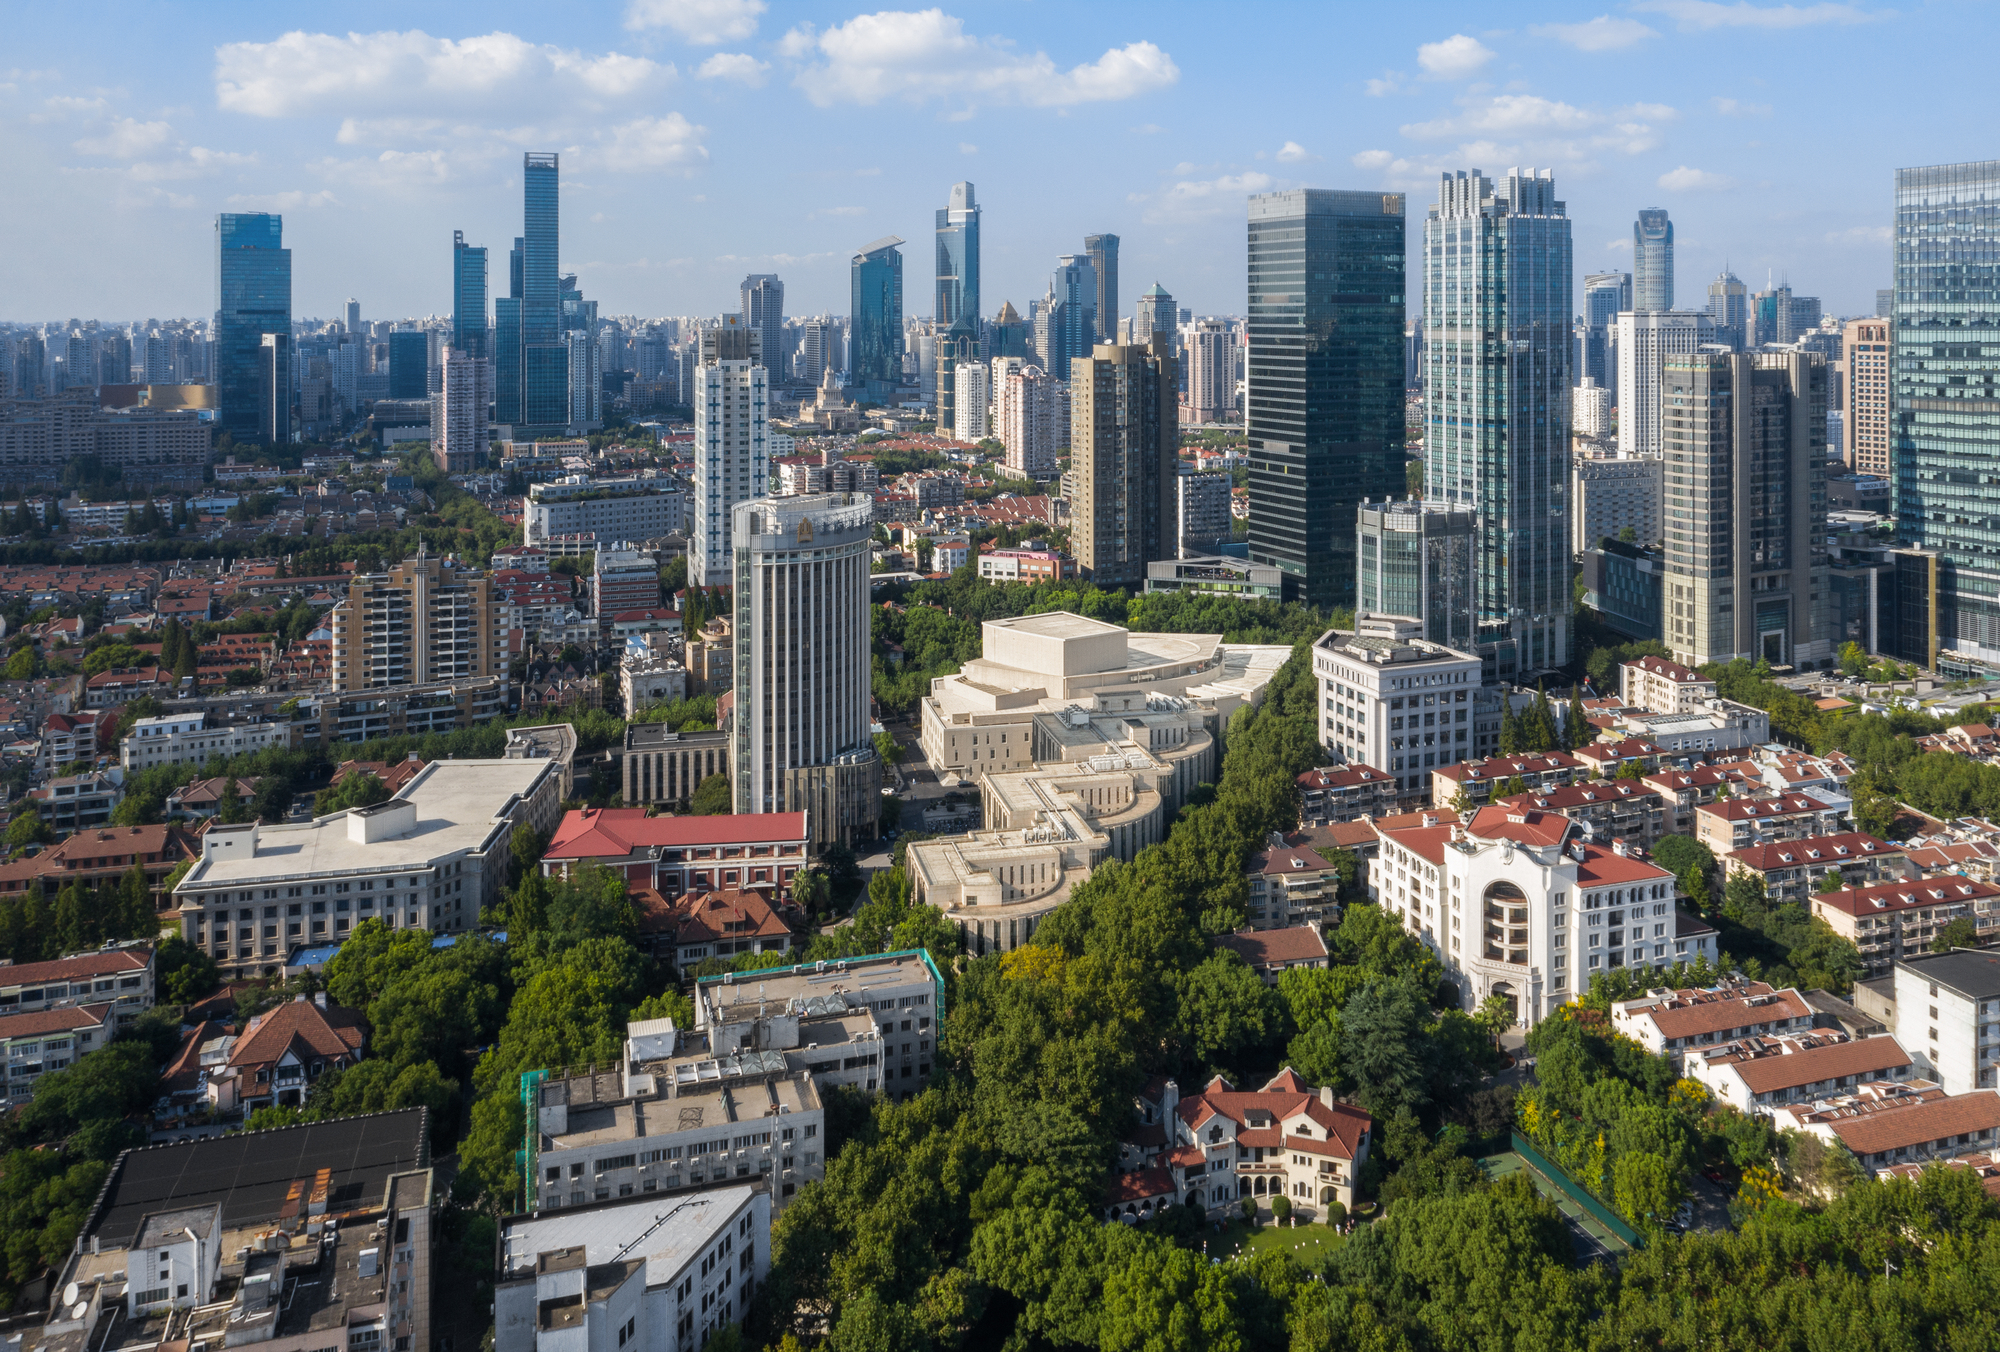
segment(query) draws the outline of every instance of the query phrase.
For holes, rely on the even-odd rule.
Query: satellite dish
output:
[[[75,1305],[79,1299],[80,1289],[78,1282],[72,1281],[64,1289],[62,1298],[64,1305]]]
[[[85,1316],[88,1307],[86,1302],[78,1301],[73,1306],[71,1310],[71,1318],[75,1320],[81,1320]]]

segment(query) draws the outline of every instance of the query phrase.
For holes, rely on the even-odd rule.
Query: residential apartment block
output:
[[[498,604],[491,576],[462,568],[451,559],[420,552],[382,573],[354,575],[344,599],[333,609],[333,689],[338,692],[471,680],[506,675],[509,643],[498,621]]]
[[[120,746],[121,764],[129,771],[185,764],[202,764],[214,757],[232,757],[272,748],[294,746],[296,731],[290,721],[274,722],[259,719],[243,722],[226,722],[203,711],[136,719]]]

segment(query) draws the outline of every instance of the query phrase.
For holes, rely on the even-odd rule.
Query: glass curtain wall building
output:
[[[1249,293],[1246,424],[1250,497],[1249,558],[1283,570],[1287,596],[1324,609],[1353,604],[1356,583],[1355,530],[1360,503],[1400,496],[1405,491],[1404,428],[1405,215],[1403,194],[1298,188],[1249,198],[1248,245]]]
[[[1674,229],[1665,209],[1647,209],[1639,212],[1634,227],[1634,310],[1669,310],[1674,308],[1675,283],[1674,274]]]
[[[1476,621],[1490,675],[1505,679],[1561,667],[1569,661],[1572,603],[1568,509],[1572,263],[1571,224],[1548,171],[1513,171],[1497,185],[1476,170],[1446,174],[1425,226],[1424,307],[1426,482],[1429,496],[1474,512],[1477,520]]]
[[[741,314],[742,322],[759,335],[762,362],[771,370],[783,374],[787,367],[784,357],[784,287],[777,274],[750,274],[745,277],[740,287]]]
[[[946,333],[962,319],[977,329],[980,313],[980,214],[972,182],[960,182],[951,187],[948,206],[936,211],[936,270],[934,311],[938,333]]]
[[[1732,273],[1725,270],[1708,286],[1708,308],[1714,342],[1728,345],[1732,351],[1742,351],[1746,348],[1752,329],[1749,295],[1746,285]]]
[[[1417,501],[1363,503],[1357,519],[1357,613],[1409,617],[1422,623],[1422,638],[1463,651],[1472,651],[1476,640],[1472,603],[1474,591],[1475,527],[1471,512]]]
[[[521,422],[533,427],[563,428],[568,422],[568,352],[562,336],[559,260],[559,155],[531,152],[524,155],[524,235],[521,241]]]
[[[388,373],[389,397],[393,399],[422,399],[428,397],[428,361],[429,339],[424,331],[393,331],[388,338],[389,369]]]
[[[1633,309],[1633,286],[1631,273],[1618,272],[1586,275],[1584,282],[1585,345],[1580,376],[1594,379],[1602,387],[1609,389],[1616,384],[1614,351],[1617,316],[1620,312]]]
[[[271,421],[263,390],[270,359],[263,351],[264,334],[281,334],[289,341],[291,326],[291,253],[282,246],[282,217],[273,213],[226,213],[217,216],[217,299],[212,356],[219,427],[240,442],[253,443],[269,439],[265,431]],[[289,349],[282,355],[289,374]]]
[[[453,274],[453,348],[473,358],[488,358],[487,252],[485,248],[469,246],[465,243],[462,231],[454,231]]]
[[[1085,250],[1096,273],[1096,292],[1095,301],[1097,342],[1113,342],[1117,340],[1118,321],[1120,317],[1119,302],[1119,236],[1112,234],[1096,234],[1085,236]]]
[[[898,247],[904,242],[900,237],[888,236],[869,244],[852,257],[849,353],[849,384],[860,387],[862,400],[880,403],[892,402],[902,378],[903,348],[903,258]]]
[[[2000,160],[1903,169],[1896,171],[1895,280],[1891,334],[1893,490],[1900,537],[1926,557],[1910,561],[1921,586],[1904,592],[1900,618],[1902,657],[1932,666],[1936,652],[1949,650],[1986,662],[2000,661],[2000,474]]]

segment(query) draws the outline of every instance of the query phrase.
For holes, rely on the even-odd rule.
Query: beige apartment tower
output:
[[[420,552],[383,573],[357,574],[349,583],[347,596],[333,610],[333,690],[344,691],[468,680],[505,674],[507,666],[499,609],[489,574],[460,567],[454,559]]]
[[[1165,334],[1144,345],[1097,344],[1091,357],[1071,361],[1072,545],[1081,575],[1104,587],[1144,585],[1147,563],[1177,557],[1178,365]]]
[[[1890,325],[1884,317],[1853,320],[1844,325],[1842,355],[1846,373],[1842,457],[1849,471],[1887,477],[1891,472],[1890,411]]]
[[[1803,669],[1825,666],[1835,654],[1830,634],[1830,578],[1825,539],[1826,366],[1818,353],[1775,352],[1750,354],[1686,354],[1666,358],[1662,383],[1665,472],[1665,641],[1675,661],[1690,667],[1740,657]]]

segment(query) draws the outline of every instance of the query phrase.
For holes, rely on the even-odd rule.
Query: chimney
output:
[[[327,999],[325,990],[314,992],[314,1002],[320,1009],[324,1010],[327,1006]]]

